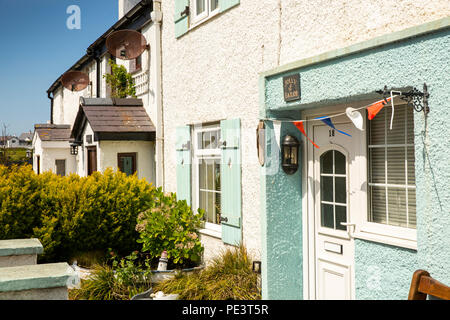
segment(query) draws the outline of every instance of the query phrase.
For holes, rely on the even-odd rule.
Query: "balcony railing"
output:
[[[147,69],[146,71],[142,71],[138,73],[132,75],[135,84],[136,94],[138,97],[148,92],[149,88],[149,73]]]

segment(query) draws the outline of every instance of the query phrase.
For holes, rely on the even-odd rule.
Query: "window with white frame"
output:
[[[220,123],[195,126],[193,134],[193,161],[193,175],[194,179],[193,198],[195,202],[195,206],[205,211],[204,219],[206,228],[211,228],[219,231],[218,225],[220,225],[221,207],[220,169],[221,157],[221,150],[219,146],[220,134]]]
[[[376,223],[412,229],[416,229],[416,203],[414,140],[413,108],[404,104],[395,106],[392,130],[390,130],[390,124],[392,112],[392,108],[386,106],[373,120],[369,121],[368,148],[368,162],[369,212],[368,221]]]
[[[218,12],[219,6],[219,0],[191,0],[192,5],[193,4],[192,8],[194,9],[192,15],[194,23],[202,20]]]

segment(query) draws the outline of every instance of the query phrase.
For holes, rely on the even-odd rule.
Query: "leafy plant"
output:
[[[111,67],[111,74],[107,74],[103,75],[107,83],[111,89],[111,97],[116,98],[126,98],[129,96],[136,98],[136,92],[133,79],[131,74],[127,72],[126,68],[121,65],[117,65],[113,60],[109,59],[108,63]]]
[[[226,248],[221,254],[214,258],[208,266],[204,269],[191,274],[181,273],[177,274],[174,278],[158,283],[153,287],[154,291],[162,291],[166,293],[179,294],[178,299],[187,300],[226,300],[230,299],[237,300],[260,300],[261,296],[258,284],[258,275],[252,271],[252,263],[244,244],[236,248]]]
[[[139,253],[135,251],[125,258],[119,259],[114,255],[112,258],[112,266],[105,265],[96,265],[93,269],[90,278],[82,281],[80,288],[71,290],[70,297],[73,300],[128,300],[135,295],[148,290],[151,286],[151,273],[148,263],[143,267],[135,263]]]
[[[138,215],[136,229],[140,233],[138,242],[142,244],[142,251],[147,252],[153,257],[160,257],[162,252],[166,250],[169,258],[174,264],[179,265],[191,261],[196,263],[200,262],[203,247],[200,241],[198,231],[202,223],[203,210],[199,210],[195,215],[185,201],[177,201],[175,194],[166,194],[159,192],[154,201],[148,204],[149,209],[143,212]]]

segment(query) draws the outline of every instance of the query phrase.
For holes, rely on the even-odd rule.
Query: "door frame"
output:
[[[305,300],[315,300],[317,296],[316,279],[316,273],[315,220],[314,215],[311,219],[308,212],[314,212],[314,197],[315,187],[314,181],[310,181],[310,177],[314,177],[314,160],[310,161],[310,155],[314,155],[314,146],[304,137],[301,138],[304,146],[302,159],[304,164],[302,167],[302,211],[303,255],[303,296]],[[365,101],[355,101],[355,102],[304,110],[301,113],[301,119],[307,120],[323,116],[345,112],[346,107],[358,107]],[[312,134],[309,124],[305,126],[305,133],[311,138]],[[356,282],[352,281],[352,297],[354,300]],[[366,148],[366,140],[364,137],[361,141],[361,148]],[[355,278],[355,268],[352,268],[352,275],[354,281]],[[366,128],[366,120],[363,115],[364,123],[364,128]],[[358,174],[363,174],[363,170]]]

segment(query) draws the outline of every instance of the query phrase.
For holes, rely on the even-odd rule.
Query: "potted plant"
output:
[[[165,194],[161,192],[156,201],[149,204],[150,208],[138,215],[136,229],[139,233],[139,238],[137,241],[142,244],[142,251],[157,259],[161,258],[163,251],[167,256],[168,270],[152,270],[152,281],[157,282],[162,279],[173,276],[178,271],[187,272],[199,269],[202,255],[204,249],[200,241],[198,231],[201,225],[204,212],[200,208],[197,214],[194,213],[185,201],[177,201],[176,194],[170,193]],[[163,255],[163,259],[167,258]]]

